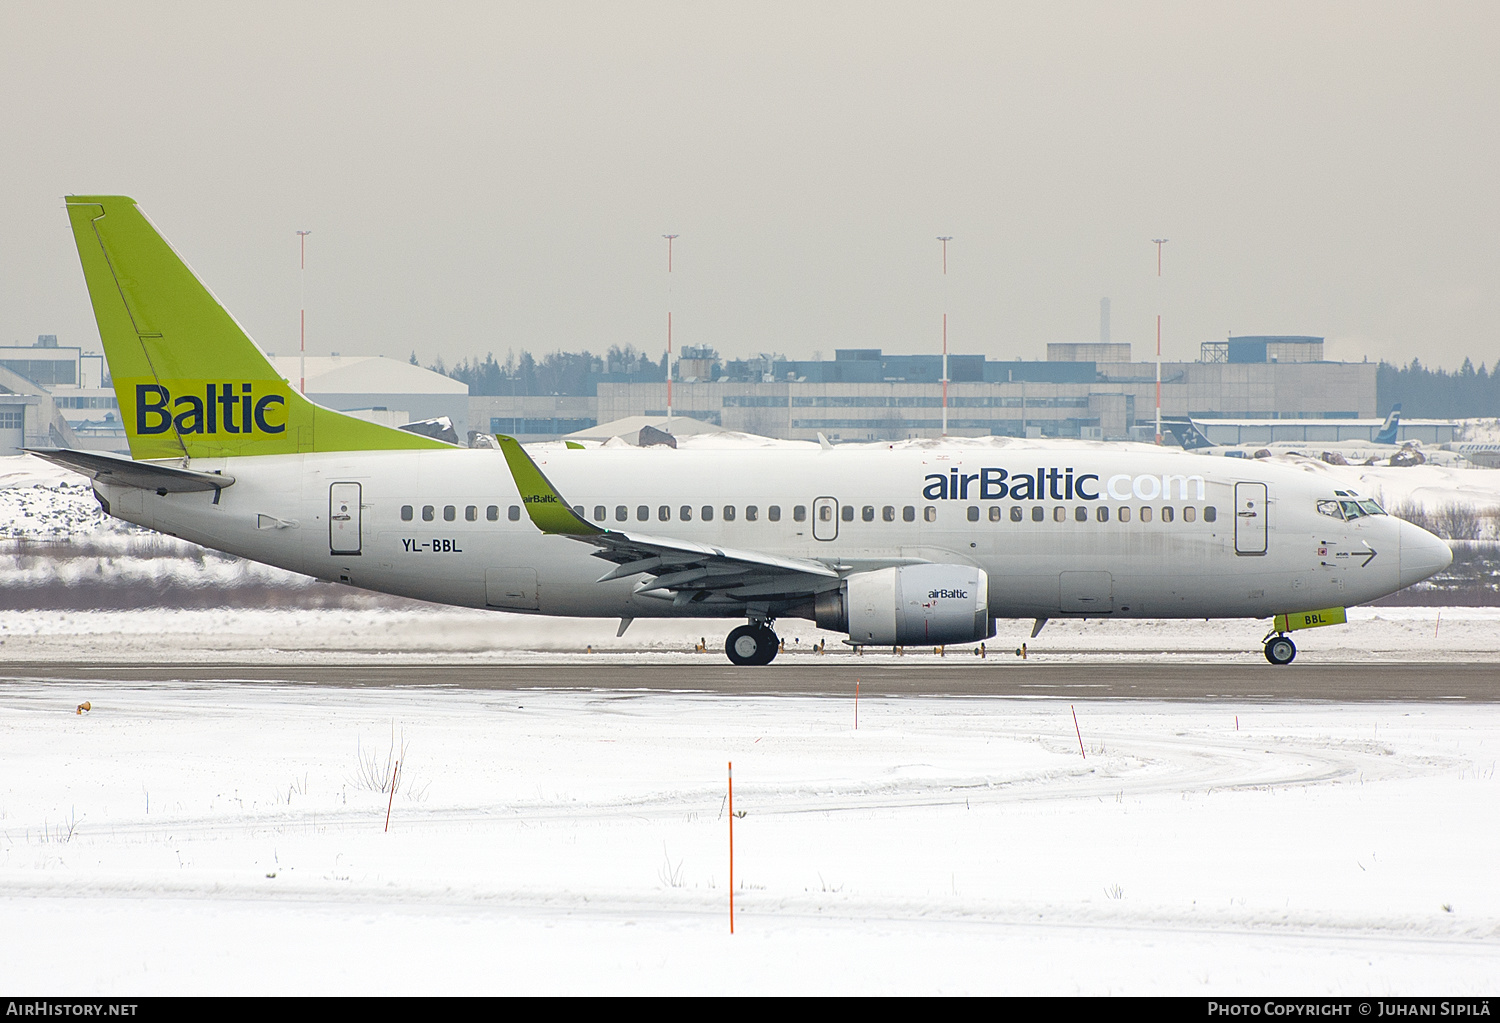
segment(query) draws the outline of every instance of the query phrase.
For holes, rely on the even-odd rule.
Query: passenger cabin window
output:
[[[400,514],[401,521],[412,521],[414,516],[414,510],[412,505],[405,505],[401,507]]]
[[[498,521],[499,517],[499,510],[498,506],[492,505],[491,506],[487,506],[486,513],[487,520],[493,522]]]
[[[896,511],[894,506],[884,506],[882,509],[882,520],[885,522],[894,522],[896,519]]]
[[[1013,522],[1019,522],[1023,521],[1024,515],[1022,507],[1018,505],[1010,507],[1009,519]]]
[[[1139,511],[1139,520],[1143,523],[1152,521],[1152,508],[1148,506],[1142,506]]]
[[[769,521],[776,522],[780,520],[781,516],[781,510],[779,506],[773,506],[768,506],[767,513],[767,517]]]
[[[693,517],[693,509],[689,506],[682,506],[679,510],[680,518],[683,521],[691,521]]]
[[[594,508],[594,520],[601,522],[605,520],[607,515],[607,511],[606,507],[601,505]]]
[[[745,507],[745,521],[757,521],[758,519],[759,510],[757,506],[751,505]]]
[[[916,514],[914,506],[904,506],[902,514],[903,521],[908,522],[915,522]]]
[[[1206,506],[1203,510],[1203,519],[1205,522],[1212,523],[1216,521],[1217,514],[1215,506]]]
[[[1055,522],[1062,522],[1066,521],[1066,509],[1061,506],[1054,506],[1053,517]]]
[[[1097,507],[1096,514],[1097,521],[1102,523],[1110,521],[1110,511],[1108,506],[1101,505]]]
[[[670,506],[664,506],[659,506],[658,513],[659,520],[665,522],[671,520],[671,511]]]
[[[629,514],[628,507],[622,505],[615,508],[615,519],[619,522],[624,522],[628,520]]]
[[[444,520],[450,522],[455,521],[456,517],[456,507],[451,505],[444,507],[443,514]]]
[[[999,522],[1002,520],[1003,510],[999,505],[994,505],[989,508],[988,517],[991,522]]]
[[[980,509],[976,506],[969,506],[967,509],[967,519],[971,522],[976,522],[980,521]]]
[[[466,506],[465,513],[465,520],[472,522],[477,521],[478,517],[478,510],[477,506]]]
[[[429,522],[434,521],[435,517],[435,507],[429,505],[422,508],[422,520]]]
[[[924,522],[936,522],[937,513],[935,506],[926,506],[923,511]]]
[[[1043,522],[1045,519],[1045,509],[1040,506],[1034,506],[1031,510],[1031,518],[1033,522]]]
[[[798,505],[793,508],[793,518],[795,522],[802,522],[806,520],[807,516],[807,511],[806,506]]]
[[[519,521],[521,514],[521,508],[517,505],[511,505],[508,509],[508,519],[511,521]]]
[[[642,522],[649,521],[650,517],[650,510],[648,506],[643,505],[636,508],[637,520]]]
[[[703,506],[700,510],[702,521],[712,521],[714,518],[714,510],[713,506]]]
[[[1076,522],[1087,522],[1089,519],[1088,508],[1083,506],[1075,507],[1074,517]]]
[[[1130,522],[1132,513],[1129,506],[1123,506],[1118,510],[1117,517],[1119,522],[1126,523]]]
[[[581,519],[585,517],[585,510],[583,506],[573,506],[572,511]]]
[[[1162,507],[1161,514],[1161,520],[1164,522],[1172,522],[1174,518],[1174,510],[1172,506],[1168,505]]]
[[[861,513],[862,520],[866,522],[873,522],[875,518],[875,510],[874,506],[863,506]]]
[[[852,522],[854,519],[855,511],[853,506],[842,506],[841,513],[842,520],[846,522]]]
[[[1193,506],[1185,506],[1182,511],[1182,518],[1184,522],[1194,522],[1196,519],[1196,508]]]
[[[736,515],[734,506],[723,506],[723,519],[727,522],[731,522],[735,520]]]

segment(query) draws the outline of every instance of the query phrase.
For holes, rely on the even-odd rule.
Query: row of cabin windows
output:
[[[447,522],[457,521],[457,506],[447,505],[442,508],[442,519]],[[437,511],[435,506],[427,505],[422,507],[421,514],[422,521],[431,522],[436,519]],[[477,521],[479,516],[478,506],[470,505],[464,508],[464,520],[471,522]],[[488,521],[499,521],[500,506],[490,505],[485,510],[485,516]],[[401,521],[414,521],[414,507],[410,505],[403,505],[400,511]],[[512,505],[509,509],[508,518],[512,521],[518,521],[520,517],[520,507]]]
[[[1160,521],[1173,522],[1179,511],[1183,522],[1196,522],[1199,509],[1190,505],[1177,509],[1170,505],[1163,505],[1160,510]],[[1093,510],[1093,518],[1098,522],[1109,522],[1112,514],[1109,505],[1096,505]],[[1121,506],[1113,513],[1116,521],[1128,523],[1132,520],[1133,514],[1131,506]],[[1087,522],[1091,519],[1089,506],[1075,506],[1071,517],[1078,522]],[[1053,506],[1052,521],[1065,522],[1070,518],[1066,506]],[[1152,522],[1154,514],[1152,506],[1141,506],[1136,513],[1140,522]],[[1009,519],[1013,522],[1022,522],[1026,517],[1022,505],[1009,507]],[[1217,522],[1217,511],[1215,506],[1205,506],[1202,510],[1202,521],[1209,523]],[[1046,521],[1046,509],[1042,506],[1031,506],[1030,517],[1033,522]],[[1005,516],[1001,506],[989,506],[988,519],[993,522],[1001,522]],[[968,522],[981,521],[981,508],[970,505],[967,510]]]
[[[1093,508],[1093,518],[1099,522],[1110,522],[1111,512],[1109,505],[1098,505]],[[1179,510],[1183,522],[1197,521],[1198,509],[1188,504]],[[644,522],[652,519],[652,507],[645,505],[635,507],[635,520]],[[1006,517],[1004,509],[997,504],[988,508],[988,520],[999,523]],[[1118,522],[1131,522],[1133,513],[1130,506],[1121,506],[1113,513]],[[1075,506],[1072,517],[1077,522],[1090,521],[1090,509],[1086,506]],[[1023,506],[1012,505],[1007,516],[1013,522],[1023,522],[1026,516]],[[855,522],[856,506],[846,505],[838,509],[843,522]],[[880,508],[880,519],[885,522],[895,522],[897,514],[895,505]],[[620,504],[614,508],[615,521],[624,522],[630,519],[630,507]],[[858,512],[863,522],[875,522],[876,506],[863,506]],[[678,521],[693,521],[695,508],[685,505],[677,509]],[[827,504],[818,507],[818,518],[826,523],[833,520],[834,508]],[[663,505],[656,508],[656,517],[664,522],[673,520],[672,506]],[[771,505],[765,509],[766,520],[773,522],[781,521],[781,506]],[[1069,516],[1066,506],[1054,506],[1051,518],[1056,522],[1066,522]],[[1141,506],[1136,514],[1140,522],[1152,522],[1154,512],[1152,506]],[[1030,508],[1030,519],[1035,522],[1046,521],[1046,508],[1037,505]],[[745,521],[758,521],[761,513],[759,506],[747,505],[744,509]],[[421,510],[422,522],[436,521],[437,506],[426,505]],[[715,507],[704,505],[697,512],[700,521],[714,521]],[[797,505],[792,508],[792,520],[803,523],[807,518],[807,506]],[[442,508],[443,521],[452,522],[457,520],[457,505],[447,505]],[[1161,522],[1173,522],[1176,514],[1173,506],[1167,504],[1160,509]],[[479,506],[469,505],[464,508],[464,520],[474,523],[479,517]],[[738,513],[735,506],[721,506],[722,521],[735,521]],[[900,519],[906,523],[916,521],[916,507],[903,506]],[[1213,505],[1202,508],[1203,522],[1216,522],[1217,510]],[[499,519],[500,506],[488,505],[485,510],[486,520],[493,522]],[[592,508],[595,521],[606,521],[608,509],[603,504]],[[982,520],[979,506],[968,506],[967,521],[976,522]],[[413,521],[415,510],[412,505],[401,507],[401,521]],[[922,517],[925,522],[936,522],[936,507],[925,506]],[[521,506],[510,505],[506,517],[511,521],[520,521]],[[582,518],[585,508],[576,505],[573,510]]]
[[[635,519],[642,522],[649,521],[653,518],[653,508],[647,505],[639,505],[634,508]],[[716,514],[715,506],[704,505],[697,509],[696,514],[701,521],[714,521]],[[684,505],[675,510],[678,521],[693,521],[696,512],[692,506]],[[782,519],[782,508],[776,504],[763,509],[766,521],[777,522]],[[759,521],[762,513],[760,506],[748,505],[743,508],[743,516],[746,521]],[[655,510],[655,517],[661,522],[673,520],[673,507],[668,505],[660,505]],[[625,522],[630,520],[631,510],[629,506],[619,505],[613,508],[614,521]],[[723,506],[717,511],[725,522],[735,521],[738,513],[735,506]],[[609,516],[609,509],[602,504],[593,507],[593,519],[603,523]],[[797,505],[792,508],[792,520],[803,523],[807,518],[807,506]],[[582,517],[585,509],[581,506],[575,506],[574,511]]]

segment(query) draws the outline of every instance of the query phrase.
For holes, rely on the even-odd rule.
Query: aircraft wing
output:
[[[201,472],[168,465],[136,460],[111,453],[53,448],[25,448],[29,453],[87,476],[102,483],[154,491],[160,494],[221,490],[235,483],[234,477],[222,474]]]
[[[514,438],[496,435],[531,521],[545,533],[564,536],[597,547],[594,556],[615,565],[597,581],[602,582],[639,575],[647,577],[637,587],[638,593],[671,601],[678,606],[701,602],[749,604],[803,598],[837,586],[842,577],[837,570],[820,562],[719,547],[671,538],[604,529],[576,514]]]
[[[839,571],[818,562],[710,546],[682,540],[606,530],[598,534],[572,537],[598,547],[594,555],[617,566],[597,580],[601,582],[637,575],[650,576],[637,586],[637,593],[671,600],[678,606],[709,600],[737,602],[776,601],[806,597],[837,586],[841,578]]]

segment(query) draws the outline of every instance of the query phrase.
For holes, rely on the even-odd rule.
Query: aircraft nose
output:
[[[1425,579],[1447,567],[1453,560],[1452,551],[1447,542],[1424,529],[1404,520],[1398,520],[1399,570],[1399,585],[1404,587]]]

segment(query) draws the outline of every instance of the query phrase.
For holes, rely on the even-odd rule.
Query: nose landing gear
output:
[[[779,638],[767,623],[751,623],[734,629],[726,639],[725,652],[733,664],[745,666],[758,666],[770,664],[779,651]]]
[[[1285,665],[1290,663],[1294,660],[1297,651],[1295,645],[1291,639],[1284,635],[1276,635],[1265,640],[1264,653],[1268,662],[1274,665]]]

